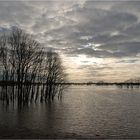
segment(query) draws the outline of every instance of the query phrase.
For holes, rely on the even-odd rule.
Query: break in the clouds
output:
[[[0,1],[0,32],[12,27],[17,26],[25,30],[30,33],[43,45],[48,49],[52,48],[60,53],[62,57],[67,72],[71,81],[96,81],[100,80],[111,81],[123,81],[135,77],[139,77],[140,57],[140,1],[125,1],[121,2],[111,1],[92,1],[82,0],[78,1],[74,0],[69,1],[67,0],[61,0],[59,1]]]

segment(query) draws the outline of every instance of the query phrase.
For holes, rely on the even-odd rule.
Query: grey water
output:
[[[56,98],[53,102],[41,103],[33,103],[26,105],[22,107],[16,106],[11,104],[7,106],[0,101],[0,138],[84,138],[140,138],[140,88],[119,88],[115,86],[70,86],[63,94],[61,101]]]

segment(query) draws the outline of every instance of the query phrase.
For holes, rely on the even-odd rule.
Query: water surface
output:
[[[113,86],[104,87],[96,86],[71,86],[63,95],[62,100],[57,100],[57,98],[51,103],[34,103],[21,107],[13,105],[8,106],[4,105],[0,101],[0,138],[140,138],[140,89],[136,88],[130,89],[124,88],[120,88]]]

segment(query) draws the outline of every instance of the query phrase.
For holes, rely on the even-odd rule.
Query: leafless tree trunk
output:
[[[64,87],[65,79],[66,81],[66,76],[64,72],[64,67],[63,69],[62,63],[58,54],[53,52],[48,52],[46,58],[46,66],[47,70],[46,77],[47,78],[46,81],[46,85],[45,100],[50,99],[54,100],[53,99],[54,97],[58,92],[59,94],[60,89],[58,88],[60,85]]]
[[[12,30],[8,35],[4,34],[4,35],[0,37],[0,69],[3,73],[3,80],[7,83],[4,87],[5,92],[3,96],[7,101],[8,103],[9,101],[9,97],[12,101],[16,97],[19,103],[32,101],[33,100],[37,101],[39,97],[41,101],[46,100],[53,100],[53,99],[57,93],[59,97],[60,96],[65,86],[64,85],[66,77],[62,64],[62,63],[58,54],[53,52],[47,52],[43,51],[43,47],[28,34],[26,33],[22,30],[17,28],[17,29]],[[12,89],[8,94],[8,86],[6,85],[10,83],[12,88]],[[11,94],[10,96],[9,95],[9,93]]]

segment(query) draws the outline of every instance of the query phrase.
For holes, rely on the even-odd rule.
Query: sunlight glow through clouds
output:
[[[134,2],[124,1],[120,2],[118,1],[101,1],[79,0],[53,0],[51,1],[15,1],[11,2],[7,1],[0,1],[0,24],[2,29],[7,28],[11,28],[17,26],[32,34],[34,38],[46,47],[46,50],[49,50],[52,46],[52,49],[60,54],[65,68],[68,74],[71,81],[75,81],[86,82],[97,79],[98,80],[123,81],[128,79],[132,76],[139,77],[140,73],[139,69],[140,67],[140,22],[140,2],[136,1]]]
[[[79,55],[76,57],[71,57],[72,62],[78,65],[90,65],[95,64],[99,65],[103,63],[103,59],[101,58],[91,57],[93,58],[89,57],[85,56],[87,55]]]

